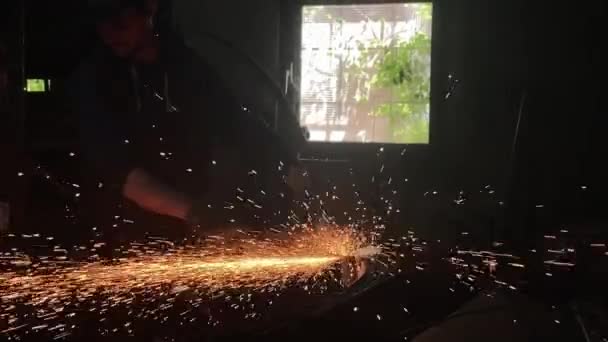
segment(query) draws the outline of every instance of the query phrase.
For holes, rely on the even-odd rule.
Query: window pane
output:
[[[307,6],[303,8],[301,91],[300,122],[309,129],[312,141],[399,143],[428,143],[429,125],[431,28],[431,3],[411,3],[405,4]]]
[[[27,79],[26,86],[26,91],[29,92],[45,92],[46,90],[46,81],[43,79]]]

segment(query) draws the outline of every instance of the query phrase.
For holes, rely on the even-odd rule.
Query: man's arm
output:
[[[85,163],[85,177],[91,181],[103,183],[105,189],[130,200],[143,209],[155,213],[186,220],[191,205],[188,198],[168,185],[164,184],[147,171],[133,146],[125,143],[128,133],[125,129],[125,123],[118,117],[107,111],[97,89],[93,69],[83,66],[70,83],[70,96],[80,120],[80,134],[81,146]]]

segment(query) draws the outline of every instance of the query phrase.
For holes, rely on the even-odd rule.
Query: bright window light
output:
[[[301,65],[300,123],[308,129],[311,141],[414,144],[426,144],[429,140],[429,115],[431,51],[432,3],[312,6],[303,6]]]
[[[45,92],[49,90],[50,86],[50,80],[40,79],[27,79],[26,82],[26,89],[25,87],[26,92]],[[48,88],[47,86],[48,83]]]

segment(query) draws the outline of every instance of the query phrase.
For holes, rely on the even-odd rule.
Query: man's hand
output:
[[[128,175],[122,191],[124,197],[132,201],[143,209],[162,215],[174,217],[185,221],[193,205],[186,195],[180,193],[169,186],[164,184],[152,176],[142,169],[133,169]]]

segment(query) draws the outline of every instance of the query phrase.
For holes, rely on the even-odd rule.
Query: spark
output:
[[[86,301],[97,304],[94,308],[103,314],[108,307],[131,304],[137,298],[148,298],[162,306],[172,307],[172,297],[188,291],[205,298],[223,296],[227,290],[245,290],[274,292],[296,284],[301,284],[308,290],[308,283],[332,272],[343,259],[359,255],[365,256],[380,253],[381,249],[364,245],[362,239],[350,230],[321,230],[294,234],[287,240],[253,237],[230,238],[218,236],[207,238],[202,246],[178,247],[162,252],[145,245],[138,247],[133,245],[128,251],[135,251],[135,256],[110,262],[102,261],[83,263],[39,263],[25,270],[0,273],[0,309],[6,311],[15,304],[24,305],[34,310],[51,314],[62,312],[62,316],[68,317],[64,309],[74,304]],[[15,319],[7,332],[22,325],[21,319]],[[39,324],[34,330],[46,328]]]
[[[572,267],[577,266],[573,263],[567,262],[561,262],[553,260],[547,260],[549,261],[544,261],[544,264],[548,265],[561,266]]]

